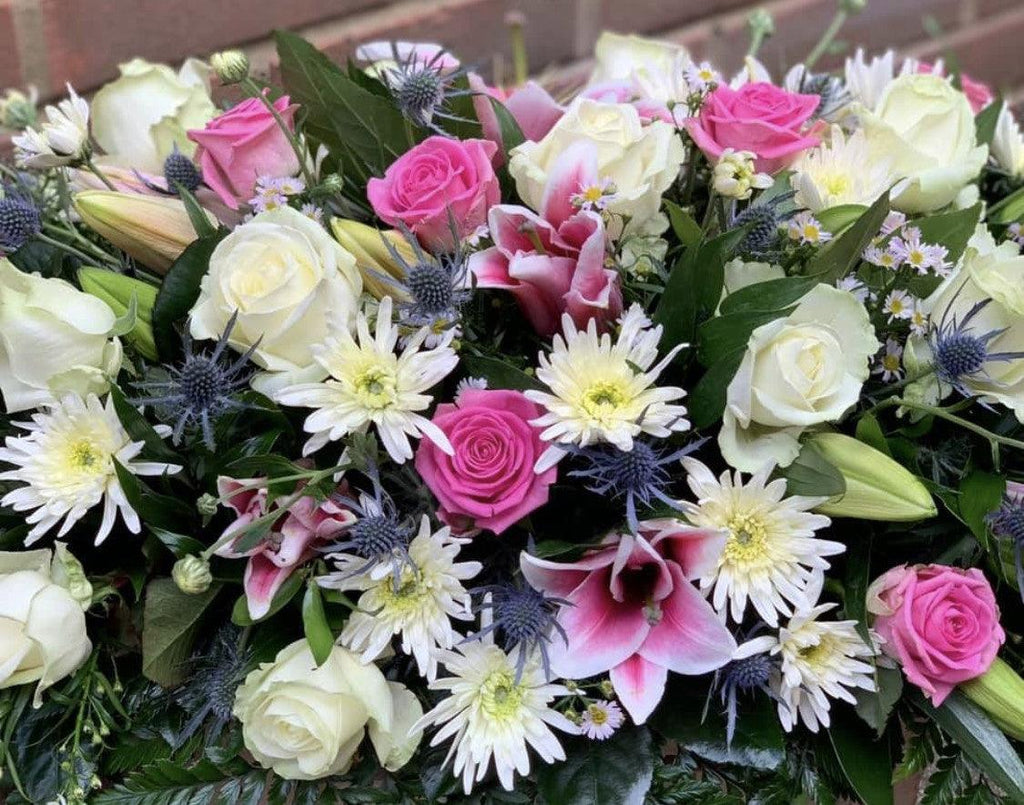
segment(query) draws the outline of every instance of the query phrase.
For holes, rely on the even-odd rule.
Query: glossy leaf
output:
[[[175,356],[180,350],[180,340],[175,331],[175,324],[185,319],[199,296],[201,280],[208,270],[210,257],[219,242],[226,233],[226,229],[207,238],[200,238],[190,244],[170,267],[162,282],[153,307],[152,320],[153,333],[160,356],[166,360]]]
[[[315,580],[310,579],[307,583],[302,605],[302,617],[304,633],[318,667],[322,665],[330,655],[334,644],[334,636],[328,623],[320,590]]]
[[[890,209],[889,205],[888,194],[883,194],[873,205],[840,235],[824,245],[808,262],[807,273],[825,283],[832,284],[849,273],[852,268],[860,261],[862,252],[877,235]]]
[[[601,742],[582,739],[565,740],[566,761],[550,765],[542,765],[537,774],[537,785],[542,805],[642,805],[653,778],[652,739],[647,729],[634,727],[622,729],[609,739]]]
[[[892,805],[895,799],[891,779],[892,762],[887,741],[875,739],[868,727],[837,707],[832,707],[832,724],[827,733],[839,764],[849,783],[864,805]]]
[[[187,662],[201,617],[217,596],[221,586],[215,584],[203,593],[193,595],[182,592],[171,578],[157,578],[147,586],[143,611],[142,650],[142,671],[147,678],[164,686],[173,686],[183,679],[187,671]]]

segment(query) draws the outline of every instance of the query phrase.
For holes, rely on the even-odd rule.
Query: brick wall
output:
[[[440,40],[465,60],[489,71],[508,74],[509,47],[504,18],[509,11],[523,12],[531,69],[557,68],[566,76],[581,75],[596,36],[603,28],[654,34],[684,42],[696,54],[729,71],[737,67],[747,46],[746,13],[755,4],[738,0],[0,0],[0,87],[36,84],[44,98],[60,93],[66,80],[85,93],[115,75],[117,63],[136,55],[175,64],[187,55],[203,55],[226,46],[244,46],[256,66],[267,69],[274,56],[266,37],[274,27],[287,27],[303,34],[338,58],[348,56],[358,42],[379,37]],[[1024,39],[1024,5],[1018,0],[869,0],[867,10],[850,21],[839,38],[877,50],[889,44],[918,57],[944,56],[1019,102],[1024,100],[1024,62],[1019,48]],[[771,69],[805,56],[834,12],[836,0],[769,0],[761,3],[775,15],[777,32],[760,54]]]

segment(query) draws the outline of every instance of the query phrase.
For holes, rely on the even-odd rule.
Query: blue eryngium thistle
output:
[[[237,311],[228,322],[224,332],[209,355],[196,352],[186,326],[183,338],[185,357],[179,365],[167,367],[167,379],[144,380],[136,385],[149,396],[132,400],[136,404],[153,406],[158,416],[174,422],[171,441],[177,445],[188,427],[199,426],[206,447],[212,451],[216,448],[212,426],[218,417],[228,410],[244,408],[245,404],[235,398],[236,393],[246,386],[249,374],[247,365],[256,345],[230,363],[222,362],[237,315]]]
[[[10,194],[0,200],[0,249],[6,252],[13,252],[20,248],[41,230],[41,220],[39,211],[30,198],[14,194]]]
[[[739,659],[733,660],[715,673],[712,689],[718,691],[722,703],[725,707],[727,747],[731,746],[731,742],[734,736],[737,717],[737,700],[740,695],[761,691],[772,698],[776,698],[769,686],[769,680],[778,662],[763,652]]]
[[[490,609],[491,623],[467,638],[467,640],[479,639],[488,634],[495,634],[496,642],[509,654],[517,650],[516,683],[520,679],[527,660],[532,653],[539,652],[546,678],[551,678],[550,662],[547,647],[556,633],[567,645],[568,637],[556,618],[559,608],[571,604],[564,599],[548,597],[543,593],[527,585],[509,583],[478,588],[470,592],[483,595],[481,602],[474,607],[475,611]]]
[[[625,499],[627,524],[633,533],[638,532],[637,502],[650,509],[655,499],[675,510],[681,510],[680,504],[668,495],[666,491],[672,479],[669,467],[700,447],[705,440],[699,440],[669,454],[655,448],[646,442],[635,440],[631,451],[623,451],[610,445],[571,449],[571,453],[584,461],[589,466],[569,472],[569,476],[589,479],[586,488],[598,494]]]
[[[169,191],[175,191],[176,186],[180,185],[190,192],[195,192],[201,183],[201,176],[198,170],[190,158],[175,148],[170,155],[165,159],[163,167],[164,175]]]
[[[191,737],[204,722],[208,724],[208,741],[214,741],[231,719],[236,690],[254,663],[251,650],[239,650],[240,629],[229,625],[220,629],[203,652],[192,657],[186,682],[173,694],[176,701],[188,713],[188,720],[180,734],[176,736],[179,746]]]
[[[791,191],[774,197],[767,202],[751,205],[735,216],[732,222],[732,229],[750,225],[748,233],[736,250],[741,255],[760,259],[778,256],[781,236],[780,226],[793,214],[783,212],[780,205],[793,198],[795,192]]]
[[[964,285],[960,287],[937,326],[933,325],[929,335],[936,375],[940,381],[947,384],[967,398],[974,394],[964,381],[973,378],[980,378],[989,382],[985,368],[986,363],[996,361],[1007,361],[1024,358],[1024,352],[989,352],[989,343],[1004,332],[1005,328],[979,333],[971,325],[972,320],[993,300],[989,298],[976,302],[959,320],[955,314],[950,315],[950,310]]]
[[[454,115],[445,106],[453,98],[473,94],[468,88],[460,88],[467,75],[465,68],[449,66],[449,58],[443,49],[427,59],[413,51],[403,58],[399,53],[397,45],[393,42],[392,49],[394,64],[383,71],[381,77],[390,91],[394,102],[405,118],[417,126],[430,129],[442,135],[447,135],[434,121],[434,117],[462,122],[470,122],[466,118]]]
[[[1020,594],[1024,599],[1024,501],[1016,497],[1006,496],[997,510],[988,515],[987,521],[993,533],[997,536],[1010,542],[1013,549],[1017,583]]]

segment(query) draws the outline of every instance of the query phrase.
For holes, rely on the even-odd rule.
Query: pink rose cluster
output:
[[[536,475],[533,465],[545,448],[538,431],[528,423],[542,414],[541,409],[518,391],[466,389],[458,397],[456,403],[438,405],[433,421],[446,435],[453,448],[450,456],[428,440],[421,440],[415,459],[416,469],[440,503],[438,518],[461,533],[477,527],[500,534],[520,519],[547,502],[550,485],[556,480],[555,467]]]
[[[188,137],[198,144],[195,157],[199,164],[204,182],[233,210],[252,198],[257,180],[261,176],[283,177],[295,175],[300,167],[294,150],[274,117],[259,98],[249,98],[209,121],[204,129],[188,131]],[[294,130],[294,115],[299,106],[291,104],[288,96],[281,96],[272,105],[288,128]]]
[[[822,100],[819,95],[792,93],[766,82],[752,82],[735,89],[723,84],[709,94],[696,117],[685,120],[685,127],[701,151],[712,161],[717,160],[727,148],[749,151],[756,155],[755,166],[759,172],[776,173],[789,166],[801,152],[819,144],[818,127],[808,123]]]
[[[868,609],[875,614],[874,628],[884,640],[883,651],[899,661],[908,680],[922,689],[936,706],[942,703],[957,684],[984,674],[992,664],[1006,636],[999,622],[999,610],[990,584],[978,568],[962,569],[941,565],[898,566],[889,570],[873,583],[868,593]]]

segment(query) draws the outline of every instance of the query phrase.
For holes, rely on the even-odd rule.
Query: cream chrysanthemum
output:
[[[738,470],[733,478],[727,470],[717,480],[706,465],[692,458],[684,458],[683,464],[688,473],[688,484],[697,498],[697,503],[683,502],[684,511],[693,525],[727,530],[729,536],[714,572],[700,579],[701,590],[711,590],[712,606],[724,616],[727,610],[735,622],[741,622],[749,602],[766,623],[776,627],[779,613],[790,615],[794,610],[810,609],[816,602],[828,563],[823,557],[840,553],[846,548],[842,543],[816,538],[814,532],[829,525],[829,517],[808,512],[826,498],[797,496],[786,497],[785,479],[767,480],[772,468],[770,464],[755,473],[745,485]]]
[[[374,425],[389,456],[398,464],[414,456],[408,437],[427,436],[447,453],[453,452],[448,439],[438,427],[417,412],[427,410],[433,398],[424,393],[450,373],[459,361],[451,345],[450,333],[434,349],[420,350],[431,331],[424,327],[408,339],[399,355],[394,352],[399,339],[399,328],[392,323],[392,299],[386,296],[378,306],[375,334],[371,335],[365,311],[357,316],[357,339],[344,329],[328,337],[324,344],[313,347],[313,357],[330,376],[322,382],[297,384],[283,389],[274,396],[281,404],[318,409],[305,420],[304,430],[312,435],[304,447],[304,455],[309,455],[330,442],[355,432],[363,432]]]
[[[777,638],[769,636],[754,638],[739,648],[736,659],[764,652],[779,656],[780,668],[774,675],[771,683],[778,697],[778,715],[785,730],[790,732],[800,719],[812,732],[817,732],[819,724],[827,728],[830,724],[830,699],[840,699],[855,705],[856,700],[850,689],[876,690],[873,665],[870,661],[878,652],[858,634],[856,620],[819,622],[817,617],[833,608],[836,604],[825,604],[795,615],[786,627],[781,629]],[[879,639],[873,632],[870,636],[877,646]]]
[[[431,725],[443,725],[430,743],[434,747],[455,736],[445,763],[454,756],[454,774],[462,777],[464,791],[468,796],[474,784],[484,778],[493,759],[499,781],[505,790],[512,790],[514,774],[527,775],[531,769],[527,746],[531,746],[547,764],[565,759],[565,754],[551,727],[574,734],[580,731],[566,717],[549,706],[555,698],[569,693],[563,685],[548,683],[535,655],[526,662],[517,680],[516,660],[491,642],[484,640],[459,644],[458,651],[442,651],[441,660],[451,675],[432,682],[429,687],[451,693],[414,725],[413,730]]]
[[[129,530],[137,534],[141,528],[139,517],[129,502],[117,474],[116,463],[133,475],[156,475],[179,472],[181,466],[135,460],[142,450],[145,442],[132,440],[120,421],[109,396],[105,407],[94,394],[84,398],[70,394],[45,410],[33,415],[31,422],[12,423],[28,431],[28,435],[8,437],[0,454],[0,460],[17,468],[0,473],[0,480],[21,482],[25,484],[7,493],[0,503],[20,512],[34,510],[25,520],[33,526],[26,538],[26,546],[32,543],[64,519],[57,537],[63,537],[86,512],[102,501],[104,505],[102,519],[94,541],[98,545],[109,535],[119,510]]]
[[[591,318],[585,331],[578,331],[568,315],[563,316],[564,337],[556,334],[550,355],[540,354],[537,376],[551,391],[525,391],[527,398],[547,408],[547,413],[530,423],[545,429],[540,438],[553,443],[538,460],[535,471],[542,472],[557,463],[566,453],[558,444],[588,445],[606,441],[625,451],[631,450],[634,438],[643,432],[662,439],[675,431],[686,431],[691,424],[685,419],[686,407],[672,403],[686,395],[679,387],[657,387],[653,383],[683,345],[676,346],[655,366],[662,326],[653,327],[639,305],[633,305],[620,320],[620,331],[614,343],[610,334],[598,335],[596,322]]]
[[[818,212],[843,204],[871,204],[893,184],[896,179],[887,162],[869,156],[867,139],[861,129],[847,137],[839,126],[832,126],[831,141],[803,153],[793,167],[794,172],[790,179],[791,186],[796,192],[795,201],[799,207]]]
[[[483,567],[479,562],[455,562],[462,544],[450,537],[450,530],[446,527],[432,534],[428,518],[423,516],[418,534],[408,545],[408,560],[399,564],[377,563],[364,573],[356,572],[367,563],[362,557],[343,555],[337,557],[339,572],[325,577],[322,586],[345,590],[362,590],[357,610],[350,615],[339,641],[350,650],[362,652],[362,662],[372,662],[383,652],[395,635],[400,635],[402,651],[415,658],[420,674],[431,680],[436,678],[438,649],[451,649],[459,636],[452,626],[452,619],[467,621],[472,619],[471,599],[462,582],[476,576]]]

